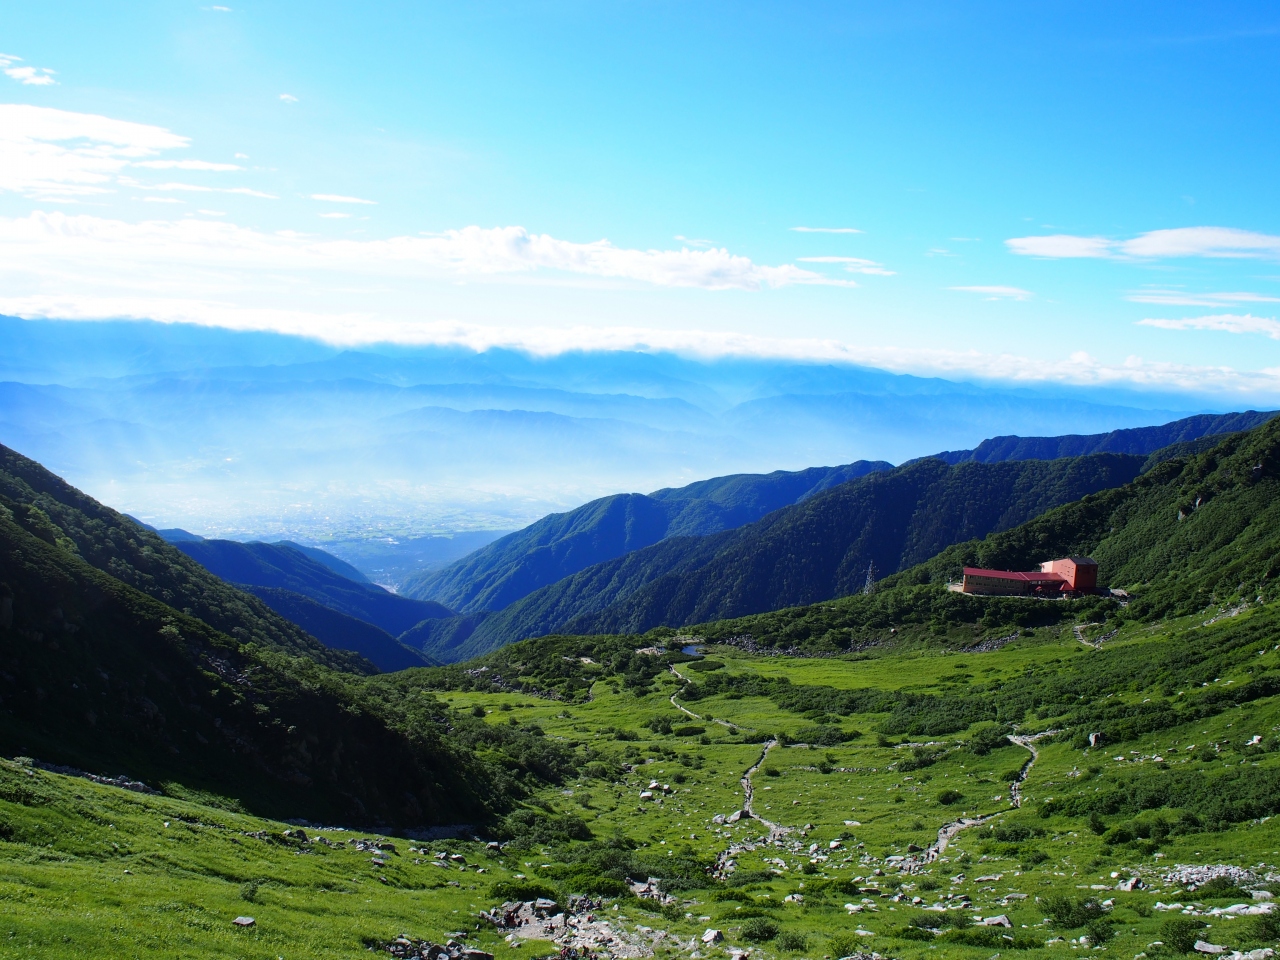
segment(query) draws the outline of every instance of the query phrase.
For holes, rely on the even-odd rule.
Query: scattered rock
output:
[[[255,918],[246,916],[239,916],[232,921],[233,925],[240,927],[253,927],[256,923]]]
[[[1228,948],[1224,946],[1209,943],[1198,939],[1194,944],[1193,948],[1195,952],[1206,954],[1221,954],[1227,952]]]
[[[1007,928],[1011,928],[1012,924],[1007,915],[999,915],[981,919],[981,923],[985,926],[998,926]]]
[[[724,937],[722,931],[710,927],[700,938],[703,943],[708,945],[717,943],[723,941]]]

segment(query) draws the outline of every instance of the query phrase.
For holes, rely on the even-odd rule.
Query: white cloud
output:
[[[341,195],[327,194],[313,194],[309,197],[314,200],[334,203],[349,204],[376,205],[376,201],[369,200],[355,197]]]
[[[861,364],[894,371],[971,377],[1026,384],[1059,384],[1175,389],[1216,394],[1225,402],[1274,402],[1280,395],[1280,370],[1241,372],[1231,368],[1148,362],[1132,355],[1120,364],[1105,364],[1082,350],[1061,358],[1035,359],[1013,354],[929,348],[868,347],[829,339],[764,337],[748,334],[710,330],[577,326],[554,327],[485,325],[456,321],[389,318],[370,312],[319,313],[306,311],[247,307],[219,300],[132,296],[124,297],[60,295],[0,296],[0,314],[34,318],[44,317],[79,320],[143,319],[295,334],[347,347],[392,342],[407,345],[451,345],[479,351],[496,348],[516,349],[543,356],[580,351],[631,350],[650,352],[666,351],[703,357],[764,357]]]
[[[14,63],[22,63],[22,58],[15,55],[4,54],[0,53],[0,70],[6,75],[24,85],[34,85],[41,86],[57,84],[53,77],[56,71],[46,68],[39,68],[28,66],[13,66]]]
[[[605,240],[581,243],[529,232],[521,226],[486,228],[472,226],[432,236],[402,236],[379,240],[315,240],[269,234],[231,224],[202,221],[152,221],[136,224],[85,215],[75,216],[37,211],[24,218],[0,219],[0,262],[36,264],[61,258],[74,258],[85,268],[118,274],[119,263],[134,264],[142,272],[159,263],[184,263],[203,269],[215,264],[235,265],[238,270],[308,269],[368,273],[406,272],[418,277],[425,271],[442,276],[471,277],[550,271],[588,277],[634,281],[658,286],[726,290],[756,290],[797,285],[856,286],[852,281],[833,279],[792,265],[764,266],[723,249],[644,250],[619,248]]]
[[[1158,259],[1195,257],[1218,258],[1250,258],[1273,259],[1280,258],[1280,237],[1233,228],[1202,226],[1150,231],[1126,240],[1118,240],[1095,236],[1090,237],[1062,234],[1008,239],[1005,244],[1015,254],[1045,258]]]
[[[810,233],[837,234],[859,234],[864,232],[860,229],[848,227],[838,227],[834,228],[822,227],[796,226],[788,229],[793,232]]]
[[[238,152],[234,154],[234,159],[249,159],[249,155],[242,153]]]
[[[279,199],[274,195],[244,187],[220,188],[177,182],[170,182],[162,184],[150,185],[136,183],[130,185],[143,189],[170,192],[176,191],[183,192],[220,193],[242,195],[266,199]]]
[[[797,257],[798,262],[815,263],[842,264],[847,272],[871,275],[892,276],[894,272],[883,267],[883,265],[871,260],[859,258],[838,256]]]
[[[1006,241],[1007,246],[1014,254],[1046,258],[1105,258],[1111,256],[1114,244],[1105,238],[1097,237],[1084,237],[1068,235],[1050,235],[1046,236],[1015,238]]]
[[[287,93],[283,93],[279,95],[279,99],[284,102],[289,103],[294,103],[298,102],[298,98],[294,96]]]
[[[212,171],[219,172],[244,170],[242,166],[234,164],[220,163],[190,159],[184,160],[161,160],[139,161],[132,165],[138,167],[152,169],[177,169],[193,171]]]
[[[1131,302],[1166,305],[1217,307],[1231,306],[1242,303],[1267,303],[1280,302],[1280,298],[1247,292],[1190,293],[1176,289],[1154,289],[1135,290],[1125,298]]]
[[[154,203],[179,204],[185,203],[186,202],[176,198],[164,197],[145,197],[143,198],[133,198],[135,199],[139,199],[143,202]]]
[[[339,212],[325,212],[318,214],[318,217],[332,219],[348,219],[352,217],[352,214]]]
[[[56,72],[46,68],[25,67],[10,67],[3,70],[6,75],[24,85],[53,85],[57,82],[52,75]]]
[[[227,214],[223,211],[217,211],[209,209],[198,209],[197,212],[204,215],[221,217]]]
[[[698,247],[710,247],[715,245],[714,241],[705,239],[691,238],[681,235],[675,235],[672,239]]]
[[[187,147],[190,140],[160,127],[117,120],[101,116],[19,104],[0,104],[0,192],[13,192],[39,199],[66,200],[110,192],[117,174],[133,162],[150,157],[162,151]]]
[[[1193,318],[1173,319],[1161,319],[1151,318],[1138,321],[1140,325],[1172,330],[1205,330],[1226,332],[1240,334],[1261,334],[1280,341],[1280,322],[1273,318],[1256,317],[1249,314],[1221,314]]]
[[[1018,287],[999,285],[976,285],[972,286],[954,286],[947,289],[975,293],[983,295],[989,300],[1010,300],[1025,301],[1035,296],[1032,292]]]

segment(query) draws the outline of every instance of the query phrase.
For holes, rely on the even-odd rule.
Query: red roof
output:
[[[1059,574],[1035,571],[1031,572],[1017,572],[965,567],[963,571],[965,576],[975,576],[1035,583],[1052,582],[1050,581],[1065,582],[1066,578]]]

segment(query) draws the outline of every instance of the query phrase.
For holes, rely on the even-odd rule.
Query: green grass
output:
[[[1144,781],[1194,771],[1197,777],[1258,778],[1280,774],[1280,698],[1264,697],[1197,712],[1193,718],[1086,751],[1071,732],[1043,741],[1019,810],[1010,810],[1008,777],[1029,755],[1014,744],[976,754],[969,745],[978,728],[930,737],[881,736],[887,714],[851,714],[826,719],[863,736],[834,747],[778,746],[754,780],[757,813],[794,830],[799,850],[764,845],[758,820],[718,826],[711,819],[741,807],[740,776],[760,756],[760,735],[797,734],[816,721],[762,696],[712,696],[685,705],[738,727],[707,723],[703,737],[654,733],[662,720],[686,723],[668,700],[684,686],[671,672],[651,671],[646,687],[630,688],[605,669],[576,702],[473,689],[435,691],[459,715],[483,709],[485,724],[542,729],[548,741],[585,759],[578,775],[527,798],[534,825],[578,817],[593,834],[588,841],[518,831],[500,856],[474,841],[417,842],[392,837],[399,851],[382,868],[342,841],[364,833],[307,829],[341,844],[340,848],[280,841],[285,825],[167,797],[149,797],[5,762],[0,770],[0,942],[5,956],[55,957],[91,946],[100,957],[367,957],[367,943],[404,933],[439,941],[462,930],[500,958],[546,956],[550,943],[512,948],[475,915],[497,904],[489,885],[521,876],[572,894],[614,869],[675,878],[676,908],[666,910],[623,896],[604,908],[624,929],[664,930],[687,944],[658,943],[657,956],[687,955],[688,940],[713,925],[726,931],[726,945],[750,946],[755,957],[820,957],[854,942],[894,958],[1056,956],[1085,949],[1051,939],[1085,933],[1046,921],[1045,896],[1112,898],[1110,954],[1152,954],[1167,913],[1151,909],[1157,901],[1191,903],[1195,895],[1159,884],[1159,873],[1174,863],[1280,862],[1280,818],[1188,826],[1181,809],[1099,812],[1095,807]],[[1112,680],[1101,704],[1167,702],[1184,713],[1280,665],[1274,637],[1273,618],[1266,608],[1203,628],[1195,618],[1155,629],[1131,626],[1102,651],[1087,650],[1066,630],[1025,637],[991,654],[964,654],[916,649],[869,658],[805,660],[748,656],[725,647],[714,650],[725,669],[686,675],[787,676],[793,683],[850,690],[870,688],[948,696],[1021,684],[1029,671]],[[876,877],[884,859],[932,842],[940,826],[958,816],[1000,813],[990,825],[965,831],[923,875]],[[1009,915],[1013,930],[922,935],[919,926],[957,915]],[[1206,918],[1205,939],[1235,947],[1263,946],[1250,919]],[[718,883],[702,872],[730,843],[757,843],[735,854],[737,882]],[[926,912],[908,903],[916,895],[929,904],[948,894],[969,896],[977,911]],[[742,928],[753,918],[771,919],[779,936],[749,944]],[[1156,840],[1119,833],[1159,817],[1172,827]],[[1193,688],[1177,671],[1194,669],[1196,649],[1216,673]],[[1154,890],[1117,894],[1115,878],[1137,870]],[[1132,662],[1186,662],[1135,680]],[[435,852],[462,853],[468,868],[434,866]],[[1067,714],[1027,722],[1024,729],[1053,729],[1070,723]],[[909,771],[897,769],[923,743],[930,762]],[[672,793],[640,800],[651,781],[669,785]],[[256,917],[256,927],[239,931],[230,921],[242,913]],[[895,904],[886,896],[898,882],[907,900]],[[1213,661],[1214,650],[1235,651],[1230,664]],[[938,802],[944,789],[962,794],[953,805]],[[876,887],[885,894],[851,894],[850,887]]]

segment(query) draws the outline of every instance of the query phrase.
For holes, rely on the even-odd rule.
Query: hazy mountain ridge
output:
[[[949,545],[1015,526],[1049,509],[1104,489],[1119,486],[1138,476],[1146,457],[1101,453],[1088,457],[950,466],[938,460],[926,460],[849,481],[740,528],[707,537],[672,539],[584,570],[485,618],[455,651],[473,655],[514,640],[550,633],[638,633],[659,625],[674,626],[817,602],[861,590],[871,564],[879,577],[924,561]],[[444,652],[428,647],[425,652],[441,660]]]
[[[282,616],[297,624],[329,647],[353,651],[366,658],[383,672],[392,672],[409,668],[435,665],[434,661],[412,648],[405,645],[380,627],[319,602],[305,595],[281,588],[241,585],[246,590],[256,596]]]
[[[1161,425],[1116,430],[1104,434],[1049,437],[1029,437],[1007,436],[989,438],[972,450],[948,451],[932,456],[951,464],[973,461],[986,463],[1022,459],[1052,459],[1106,452],[1133,454],[1150,454],[1177,444],[1196,441],[1208,437],[1252,429],[1276,416],[1276,411],[1249,411],[1217,415],[1207,414],[1189,417]]]
[[[877,470],[891,468],[889,463],[860,461],[849,465],[756,475],[736,475],[700,481],[682,488],[666,488],[649,495],[624,494],[598,499],[566,513],[548,516],[483,548],[445,568],[410,579],[401,589],[408,596],[436,600],[465,613],[499,610],[538,589],[585,568],[675,536],[697,536],[734,528],[835,484]]]
[[[221,579],[250,587],[284,589],[309,598],[325,606],[374,625],[392,636],[397,636],[425,619],[453,616],[454,611],[434,602],[417,600],[393,594],[378,586],[350,580],[291,546],[258,542],[242,543],[235,541],[206,539],[199,541],[181,541],[176,547]]]
[[[893,461],[1006,433],[1038,434],[1067,425],[1082,432],[1140,425],[1162,416],[1151,407],[1177,408],[1187,400],[1063,387],[1038,391],[900,375],[854,366],[756,358],[702,360],[628,351],[534,357],[514,351],[429,347],[341,351],[298,338],[149,323],[78,323],[0,319],[0,337],[13,346],[1,360],[0,441],[18,446],[69,479],[154,523],[271,539],[281,535],[319,543],[347,535],[327,517],[382,516],[406,536],[486,526],[505,530],[613,491],[667,488],[695,478],[868,459]]]

